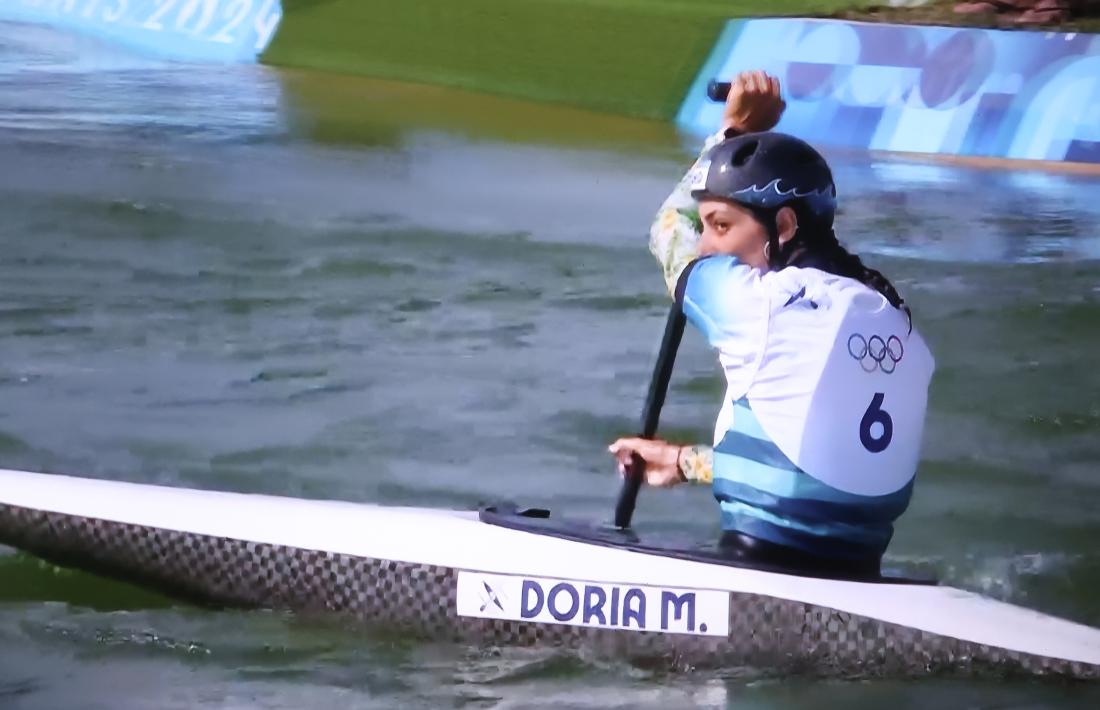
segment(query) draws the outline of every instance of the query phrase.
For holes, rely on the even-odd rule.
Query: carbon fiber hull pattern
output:
[[[818,676],[921,676],[931,674],[1021,674],[1090,679],[1100,678],[1100,667],[989,647],[810,604],[749,593],[730,593],[729,636],[722,638],[471,618],[456,615],[456,568],[361,557],[198,534],[0,505],[0,541],[57,563],[159,589],[176,597],[219,606],[292,610],[304,614],[338,614],[411,632],[428,638],[489,645],[545,645],[576,647],[647,661],[660,660],[674,667],[753,667],[781,673],[806,673]]]

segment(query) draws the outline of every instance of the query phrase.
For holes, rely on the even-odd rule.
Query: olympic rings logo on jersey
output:
[[[877,369],[886,374],[892,374],[904,356],[904,347],[901,340],[894,334],[885,339],[876,334],[867,338],[857,332],[849,337],[847,347],[850,356],[859,362],[864,371],[870,373]]]

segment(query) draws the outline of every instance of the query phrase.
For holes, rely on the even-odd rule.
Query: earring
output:
[[[771,241],[766,242],[764,252],[766,261],[769,265],[771,262],[771,258],[770,251]]]

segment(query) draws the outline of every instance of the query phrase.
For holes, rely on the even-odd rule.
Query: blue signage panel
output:
[[[0,19],[46,24],[91,35],[159,57],[200,62],[254,62],[273,37],[282,16],[281,0],[0,0]]]
[[[677,122],[689,131],[710,132],[718,125],[722,105],[706,101],[705,84],[712,78],[726,79],[743,70],[762,68],[780,77],[789,106],[777,129],[819,144],[893,151],[1100,163],[1100,35],[873,24],[823,20],[764,19],[729,21],[678,114]]]

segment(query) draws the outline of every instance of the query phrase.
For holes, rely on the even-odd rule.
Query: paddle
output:
[[[708,83],[707,90],[707,95],[710,100],[716,102],[726,102],[732,86],[731,82],[723,82],[716,80],[712,80]]]
[[[679,305],[674,304],[670,310],[655,367],[642,413],[642,438],[653,438],[656,434],[661,409],[664,403],[676,355],[684,330],[686,319]],[[623,481],[615,511],[614,526],[624,530],[630,527],[638,493],[645,476],[645,461],[635,453]]]

